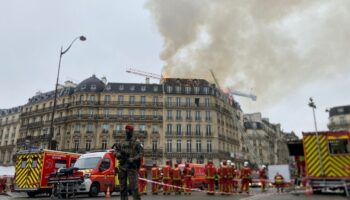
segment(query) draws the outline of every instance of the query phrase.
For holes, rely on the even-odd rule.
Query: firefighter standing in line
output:
[[[134,129],[132,125],[127,125],[125,128],[126,136],[125,140],[123,140],[119,143],[114,145],[116,152],[116,156],[119,160],[119,164],[118,176],[120,184],[121,190],[121,200],[128,200],[128,186],[127,181],[129,178],[129,185],[131,189],[134,200],[141,200],[138,189],[138,171],[140,167],[143,154],[143,148],[141,144],[137,139],[133,137],[133,131]]]
[[[170,162],[168,159],[166,162],[166,167],[165,165],[162,169],[163,177],[163,183],[166,184],[168,184],[163,186],[163,194],[166,195],[170,195],[170,191],[171,187],[167,185],[171,185],[172,183],[171,176],[172,178],[172,167],[170,166]]]
[[[248,194],[249,194],[249,184],[251,181],[251,170],[249,166],[248,167],[248,162],[244,162],[244,167],[241,169],[240,174],[241,180],[241,184],[240,193],[245,192]]]
[[[147,181],[143,180],[139,180],[139,193],[145,195],[147,195]],[[139,177],[142,178],[147,179],[147,171],[144,165],[145,164],[142,164],[140,169],[139,170]]]
[[[232,181],[232,192],[235,193],[237,192],[238,183],[237,179],[238,175],[238,171],[235,166],[235,163],[232,162],[231,165]]]
[[[284,183],[284,177],[278,172],[277,172],[274,178],[275,180],[275,185],[278,193],[283,193]]]
[[[179,168],[177,163],[176,163],[174,168],[173,171],[172,175],[173,185],[178,187],[173,188],[176,195],[180,195],[181,193],[181,192],[180,188],[177,188],[182,186],[182,173],[180,168]]]
[[[209,160],[205,168],[207,183],[208,185],[207,194],[214,195],[215,193],[215,181],[216,169],[214,165],[213,164],[212,160]]]
[[[151,175],[152,181],[159,182],[159,175],[160,175],[158,167],[156,163],[153,163],[153,165],[151,169]],[[153,194],[157,195],[158,193],[158,189],[159,187],[157,183],[152,183],[152,194]]]
[[[262,167],[259,171],[259,176],[261,184],[261,192],[266,192],[267,177],[266,172],[266,166],[264,165],[262,165]]]
[[[220,191],[220,192],[224,192],[221,194],[224,195],[224,193],[228,193],[229,192],[228,189],[228,168],[226,160],[223,160],[222,163],[222,165],[219,170],[219,175],[220,177],[219,182],[221,182]]]
[[[230,160],[227,162],[228,174],[227,183],[227,187],[228,193],[232,194],[233,192],[233,176],[232,169],[233,171],[232,167],[232,163]]]
[[[192,182],[193,170],[194,169],[191,169],[188,162],[185,165],[185,167],[183,171],[184,177],[184,186],[183,184],[184,189],[184,193],[185,195],[187,194],[191,195]]]

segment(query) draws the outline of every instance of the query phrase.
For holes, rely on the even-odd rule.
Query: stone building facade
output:
[[[20,127],[20,116],[22,108],[21,106],[9,109],[4,109],[0,110],[0,165],[13,165],[13,155],[15,154],[16,150],[16,145]]]
[[[164,163],[166,159],[170,159],[174,162],[179,161],[205,162],[210,158],[217,164],[223,159],[232,159],[242,163],[242,158],[237,156],[242,149],[240,141],[243,122],[242,112],[238,104],[207,81],[199,79],[165,79],[161,84],[114,83],[108,82],[105,78],[101,79],[92,76],[78,84],[67,83],[59,88],[54,120],[54,131],[52,137],[56,149],[65,151],[84,152],[102,150],[107,149],[124,137],[124,128],[126,124],[133,124],[135,128],[135,133],[144,145],[147,165],[153,162]],[[54,96],[54,91],[44,93],[40,93],[29,99],[28,103],[23,106],[17,143],[18,149],[23,149],[36,147],[47,148],[51,137],[50,132],[51,118]]]

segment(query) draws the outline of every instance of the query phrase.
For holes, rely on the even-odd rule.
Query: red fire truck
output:
[[[42,193],[52,193],[52,187],[48,185],[48,179],[51,173],[56,172],[60,168],[67,168],[72,166],[76,161],[79,158],[80,154],[74,153],[65,152],[48,150],[40,149],[36,149],[32,150],[28,150],[20,151],[16,153],[15,176],[15,191],[20,192],[27,192],[29,197],[33,197],[37,194]]]

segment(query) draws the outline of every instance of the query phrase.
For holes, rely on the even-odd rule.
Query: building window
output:
[[[172,106],[172,97],[167,97],[167,101],[166,102],[167,106]]]
[[[181,110],[176,110],[176,120],[181,120]]]
[[[134,91],[135,90],[135,86],[133,85],[130,86],[130,91]]]
[[[200,106],[200,98],[195,98],[195,106],[198,107]]]
[[[333,140],[328,140],[328,142],[329,150],[330,154],[346,154],[350,153],[350,145],[348,139],[335,139]]]
[[[176,105],[177,107],[181,106],[181,97],[176,97]]]
[[[108,133],[109,129],[109,124],[103,124],[102,127],[102,133]]]
[[[91,149],[91,140],[86,140],[86,146],[85,150],[88,151],[92,150]]]
[[[201,135],[200,130],[200,124],[196,124],[196,136],[200,136]]]
[[[129,99],[129,104],[133,105],[134,103],[135,105],[135,96],[130,96]]]
[[[209,99],[210,98],[205,98],[205,107],[209,107],[210,102]]]
[[[123,109],[118,109],[117,112],[118,117],[122,117],[123,115]]]
[[[111,89],[111,85],[107,85],[106,88],[107,91],[110,91]]]
[[[209,88],[208,87],[205,87],[203,88],[204,94],[209,94]]]
[[[82,95],[81,94],[79,99],[80,103],[83,103],[84,99],[84,96]],[[51,108],[51,105],[50,106]]]
[[[172,110],[167,110],[167,120],[172,120]]]
[[[102,140],[102,149],[105,150],[107,149],[107,140]]]
[[[158,129],[158,125],[152,125],[152,133],[158,133],[159,127]]]
[[[168,139],[166,145],[166,149],[167,153],[171,153],[172,151],[172,140],[170,139]]]
[[[207,140],[207,153],[212,153],[212,141],[211,140]]]
[[[187,124],[186,127],[186,136],[191,136],[191,127],[192,129],[191,124]]]
[[[91,85],[91,90],[96,90],[96,85],[92,84],[94,85]]]
[[[206,121],[210,121],[211,119],[211,115],[210,111],[206,111]]]
[[[177,140],[176,147],[176,151],[177,153],[181,153],[181,145],[182,141],[181,140]]]
[[[140,133],[144,133],[146,131],[146,127],[145,124],[140,124],[139,127]]]
[[[116,124],[116,132],[119,133],[123,132],[123,129],[122,124]]]
[[[145,110],[140,110],[140,115],[141,119],[145,119]]]
[[[194,86],[194,93],[197,94],[199,93],[200,89],[200,88],[196,86],[195,88]]]
[[[146,86],[141,86],[141,91],[144,91],[142,92],[146,91]]]
[[[158,111],[157,110],[153,110],[153,116],[156,120],[158,117]]]
[[[176,93],[181,93],[181,86],[177,86],[175,87]]]
[[[152,151],[155,152],[157,151],[157,148],[158,144],[157,146],[157,142],[158,141],[154,140],[152,142]]]
[[[154,86],[153,89],[154,92],[157,92],[158,90],[158,86]]]
[[[145,96],[141,96],[141,105],[145,105],[146,103],[146,97]]]
[[[168,135],[172,135],[172,124],[167,124],[167,130],[166,134]]]
[[[118,98],[118,104],[123,104],[124,100],[124,96],[123,95],[119,95]]]
[[[92,109],[91,108],[89,114],[90,112],[90,117],[93,117],[94,115],[94,110]]]
[[[187,86],[186,85],[185,90],[186,94],[190,94],[191,92],[191,87]]]
[[[136,112],[132,109],[131,109],[127,112],[129,112],[129,117],[132,118],[134,117],[134,112]]]
[[[79,149],[79,140],[75,140],[74,143],[74,150],[77,152]]]
[[[186,97],[186,106],[189,106],[187,107],[191,106],[191,98],[190,97]]]
[[[201,119],[200,115],[200,111],[195,111],[195,119],[196,121],[200,121]]]
[[[186,120],[191,120],[191,110],[186,110]]]
[[[202,152],[201,145],[201,140],[196,140],[196,152],[198,153]]]
[[[182,128],[181,124],[176,124],[176,134],[177,136],[181,136],[182,134]]]
[[[191,153],[192,151],[192,141],[191,140],[187,140],[187,153]]]
[[[104,98],[105,104],[109,104],[111,100],[111,96],[110,95],[106,95]]]
[[[80,126],[81,128],[80,124],[75,124],[74,129],[75,132],[80,132]]]
[[[90,98],[90,102],[95,102],[96,100],[96,99],[95,95],[91,95]]]
[[[211,136],[212,135],[211,126],[212,125],[207,125],[206,130],[206,136]]]
[[[92,123],[88,123],[90,124],[87,124],[87,128],[86,131],[87,129],[87,133],[92,133],[94,130],[94,125]]]
[[[153,96],[153,105],[157,105],[158,103],[158,96]]]
[[[109,109],[107,108],[108,109],[104,109],[104,114],[105,118],[108,118],[109,116]]]
[[[173,88],[171,87],[173,86],[167,86],[167,91],[168,93],[172,93]]]

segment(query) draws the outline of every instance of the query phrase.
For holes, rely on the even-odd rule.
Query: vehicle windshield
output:
[[[91,169],[96,168],[96,167],[98,163],[101,158],[102,157],[90,157],[86,158],[79,158],[74,165],[74,167],[76,167],[80,169]]]

